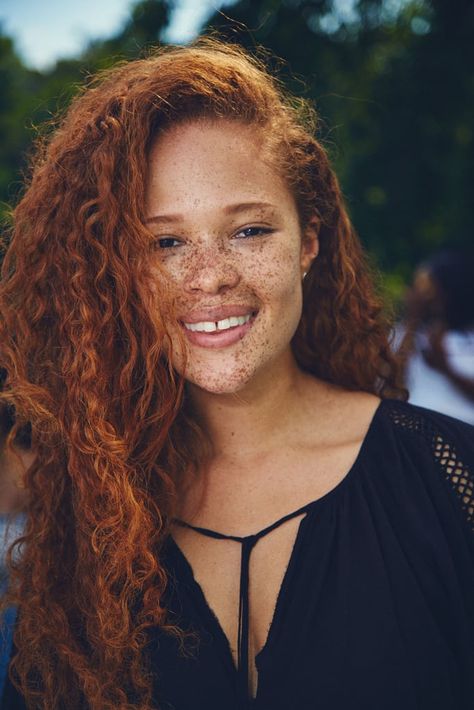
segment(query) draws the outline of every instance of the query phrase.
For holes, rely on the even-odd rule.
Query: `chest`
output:
[[[254,697],[258,682],[255,659],[265,646],[275,622],[293,557],[293,552],[304,513],[293,515],[309,503],[322,497],[341,483],[351,466],[360,447],[360,440],[355,439],[343,446],[325,447],[324,451],[285,451],[282,455],[253,466],[236,466],[214,467],[207,477],[193,487],[186,499],[179,518],[199,527],[227,535],[231,533],[239,539],[218,539],[193,529],[175,524],[172,536],[192,569],[192,574],[227,641],[235,668],[244,663],[248,671],[249,692]],[[240,539],[250,535],[255,537],[250,550],[246,551]],[[243,650],[242,635],[246,643]]]
[[[222,631],[226,638],[235,667],[239,667],[239,636],[242,632],[242,624],[247,624],[247,640],[249,693],[255,697],[258,681],[255,659],[265,646],[276,614],[281,592],[284,587],[300,525],[305,512],[288,520],[255,541],[246,556],[243,543],[235,540],[211,538],[180,526],[176,526],[173,533],[174,539],[192,567],[194,579],[199,586]],[[247,568],[242,579],[242,564]],[[242,609],[242,604],[248,604],[247,610]],[[246,622],[242,616],[247,615]]]

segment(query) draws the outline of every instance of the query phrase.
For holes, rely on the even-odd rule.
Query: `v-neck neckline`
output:
[[[249,695],[246,699],[248,707],[253,707],[257,701],[261,682],[259,665],[262,656],[266,654],[272,643],[278,629],[278,620],[281,615],[280,611],[285,599],[289,595],[288,587],[290,586],[300,547],[304,538],[304,524],[309,514],[317,501],[313,501],[299,510],[302,517],[299,522],[294,542],[276,599],[272,617],[265,641],[262,647],[254,657],[254,661],[257,671],[257,686],[255,698]],[[170,536],[169,540],[185,572],[189,585],[195,590],[200,606],[208,620],[209,626],[205,623],[206,630],[216,639],[223,650],[226,665],[231,671],[234,681],[236,681],[238,670],[233,657],[229,640],[222,627],[221,622],[209,603],[200,584],[196,579],[191,565],[186,556],[174,539]]]

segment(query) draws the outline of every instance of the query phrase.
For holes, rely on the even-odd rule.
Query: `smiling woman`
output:
[[[18,422],[31,421],[33,460],[23,479],[28,493],[27,525],[11,566],[11,586],[5,602],[19,607],[3,708],[121,710],[293,710],[363,708],[367,710],[469,710],[474,691],[474,583],[472,429],[454,420],[406,404],[388,341],[389,329],[326,154],[315,136],[316,120],[311,108],[287,94],[259,60],[217,40],[201,39],[191,47],[161,48],[147,59],[121,65],[96,79],[75,102],[33,166],[32,180],[15,212],[14,236],[4,261],[0,291],[0,365],[8,373],[1,399],[15,407]]]

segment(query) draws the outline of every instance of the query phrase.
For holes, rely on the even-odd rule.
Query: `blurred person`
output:
[[[4,708],[17,709],[166,710],[287,710],[363,708],[367,710],[471,710],[474,682],[473,428],[459,421],[406,404],[388,339],[390,330],[324,148],[315,136],[316,115],[307,103],[288,95],[261,62],[234,45],[202,38],[191,46],[161,48],[143,60],[122,64],[96,79],[75,101],[33,168],[32,181],[15,211],[15,224],[0,283],[0,361],[8,372],[4,394],[24,421],[31,421],[34,461],[24,476],[29,496],[21,553],[12,566],[8,600],[19,608]]]
[[[12,407],[2,404],[0,408],[0,596],[6,591],[8,583],[8,575],[6,561],[7,550],[14,541],[21,536],[24,524],[24,516],[23,511],[26,505],[26,492],[22,484],[22,479],[25,471],[32,462],[33,458],[30,448],[30,434],[28,425],[21,427],[14,438],[13,446],[7,446],[7,438],[16,422]],[[15,608],[11,607],[6,609],[2,615],[0,625],[0,695],[2,691],[10,654],[12,631],[15,618]],[[0,369],[0,389],[2,388],[6,374],[5,370]]]
[[[415,274],[413,284],[407,295],[405,318],[401,331],[399,350],[404,366],[406,385],[409,391],[409,401],[413,404],[430,408],[465,421],[474,425],[474,260],[471,253],[444,249],[419,266]]]

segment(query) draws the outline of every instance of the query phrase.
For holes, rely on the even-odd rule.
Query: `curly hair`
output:
[[[176,508],[178,485],[186,469],[198,466],[206,444],[186,400],[183,383],[170,364],[167,324],[174,309],[164,271],[160,280],[150,269],[151,234],[145,225],[144,200],[147,157],[152,138],[171,125],[204,117],[233,120],[263,128],[277,165],[294,195],[302,224],[316,215],[320,221],[320,252],[304,282],[304,312],[292,344],[299,366],[319,377],[349,388],[403,397],[387,337],[388,325],[325,150],[314,134],[318,124],[312,107],[288,94],[260,60],[216,39],[202,38],[189,47],[161,47],[144,59],[122,64],[92,80],[71,105],[54,134],[38,150],[28,186],[15,211],[11,243],[4,260],[0,290],[0,364],[8,373],[0,401],[15,409],[18,426],[30,421],[35,460],[25,475],[30,494],[25,533],[18,543],[22,554],[10,557],[12,580],[7,602],[20,605],[11,675],[31,708],[50,709],[87,706],[94,710],[149,710],[152,706],[151,673],[146,663],[147,631],[157,626],[182,640],[184,633],[169,620],[162,602],[167,578],[159,556]]]

